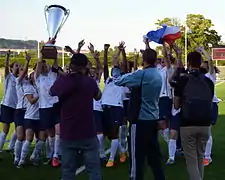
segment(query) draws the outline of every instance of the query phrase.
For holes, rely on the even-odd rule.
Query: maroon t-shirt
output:
[[[72,73],[64,77],[61,77],[55,81],[54,85],[51,87],[50,92],[52,96],[58,96],[61,107],[61,119],[60,123],[61,137],[64,140],[80,140],[90,138],[96,136],[96,131],[94,122],[93,117],[93,99],[95,95],[100,91],[97,84],[91,77],[85,76],[81,74],[76,73]]]

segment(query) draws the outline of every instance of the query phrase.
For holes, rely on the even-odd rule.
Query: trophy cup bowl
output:
[[[70,13],[69,9],[67,9],[64,7],[60,5],[49,5],[51,6],[46,6],[44,10],[45,14],[45,18],[47,26],[47,30],[49,35],[49,40],[55,40],[59,32],[66,21]],[[43,58],[48,59],[56,59],[57,57],[57,49],[55,45],[54,44],[50,44],[48,43],[43,46],[41,51],[42,55]]]

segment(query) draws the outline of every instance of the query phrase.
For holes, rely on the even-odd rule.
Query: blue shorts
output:
[[[52,108],[41,108],[39,109],[40,121],[40,130],[46,130],[54,128],[55,125],[59,123],[59,114],[54,107],[50,107]]]
[[[161,97],[159,100],[159,119],[162,120],[167,120],[171,117],[172,103],[172,99],[171,99],[168,97]]]
[[[123,107],[114,106],[110,106],[107,105],[103,106],[103,122],[104,134],[111,134],[109,135],[115,136],[118,130],[119,130],[119,126],[121,126],[124,118],[124,111]]]
[[[15,111],[16,109],[3,105],[1,105],[1,122],[4,123],[9,124],[13,122],[14,122],[14,117]]]
[[[214,125],[216,124],[218,116],[218,103],[214,102],[212,108],[212,120],[211,124]]]
[[[96,127],[97,133],[103,133],[103,112],[102,111],[98,111],[94,110],[93,115],[94,113],[94,119]]]
[[[26,130],[28,129],[32,129],[34,133],[38,133],[40,130],[40,120],[26,119],[24,119],[24,126]]]
[[[124,111],[124,116],[127,120],[128,116],[128,112],[129,100],[125,100],[123,101]]]
[[[26,110],[24,109],[16,109],[15,112],[14,118],[14,122],[17,128],[18,125],[19,126],[24,126],[24,117]]]
[[[176,114],[175,116],[171,116],[171,118],[169,122],[171,122],[169,124],[169,128],[173,130],[179,131],[180,125],[180,113]]]

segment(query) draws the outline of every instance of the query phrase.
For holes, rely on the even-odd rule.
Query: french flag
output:
[[[163,24],[162,28],[158,29],[155,31],[150,31],[142,38],[144,38],[144,42],[147,38],[150,42],[151,41],[155,42],[159,44],[163,44],[163,42],[167,42],[169,44],[175,43],[173,42],[181,37],[181,34],[180,27],[174,26],[170,26],[172,27],[164,25]]]

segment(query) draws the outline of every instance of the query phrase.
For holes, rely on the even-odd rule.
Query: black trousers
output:
[[[138,120],[135,124],[130,124],[129,131],[128,144],[128,148],[130,156],[129,155],[130,161],[130,179],[133,180],[143,180],[144,178],[144,170],[146,159],[147,157],[147,162],[150,167],[151,167],[154,177],[155,180],[165,180],[164,171],[161,162],[161,155],[158,140],[158,136],[157,121]]]

